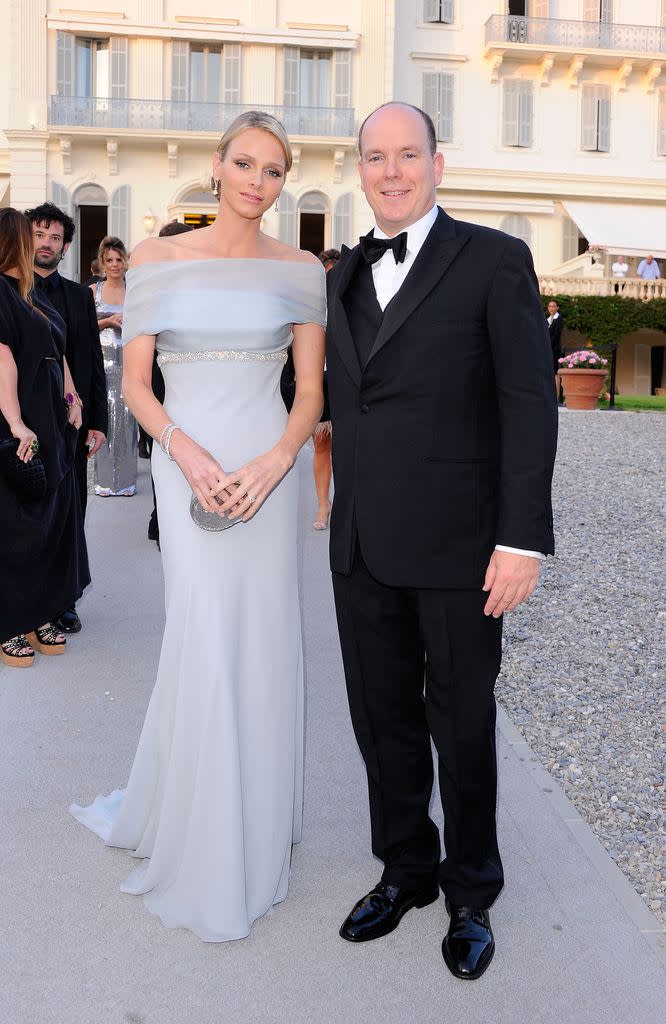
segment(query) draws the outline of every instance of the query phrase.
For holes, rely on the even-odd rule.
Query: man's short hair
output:
[[[164,225],[160,230],[157,237],[165,237],[177,235],[181,233],[187,232],[193,229],[192,225],[182,223],[176,220],[172,220]]]
[[[400,101],[390,101],[383,104],[374,110],[365,118],[360,127],[358,135],[358,149],[359,155],[362,155],[362,137],[363,131],[368,120],[378,111],[393,105],[405,107],[414,111],[420,115],[423,120],[426,127],[429,147],[431,155],[434,156],[437,151],[437,139],[434,124],[430,116],[422,109],[412,104]]]
[[[25,215],[32,224],[43,224],[47,229],[52,222],[61,223],[63,227],[63,236],[64,244],[70,244],[73,239],[75,231],[75,224],[73,219],[67,214],[51,202],[45,202],[34,208],[25,211]]]

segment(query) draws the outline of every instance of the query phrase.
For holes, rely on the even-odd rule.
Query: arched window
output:
[[[501,230],[522,240],[531,248],[532,242],[532,230],[530,222],[528,218],[522,215],[515,214],[511,214],[504,217],[500,225]]]
[[[321,191],[311,191],[302,196],[298,203],[299,247],[317,255],[326,248],[327,228],[327,215],[330,209],[328,198]]]

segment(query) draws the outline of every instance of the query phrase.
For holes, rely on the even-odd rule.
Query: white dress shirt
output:
[[[625,278],[629,270],[629,265],[625,262],[618,261],[613,263],[611,268],[613,276],[619,278]]]
[[[435,204],[424,216],[407,228],[407,249],[404,263],[397,263],[393,251],[389,249],[372,267],[373,280],[378,302],[383,311],[401,287],[438,216],[438,208]],[[545,555],[540,552],[509,547],[502,545],[496,545],[496,550],[504,551],[544,559]],[[374,238],[385,239],[390,237],[375,225]]]

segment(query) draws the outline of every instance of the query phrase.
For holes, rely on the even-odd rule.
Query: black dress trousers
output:
[[[502,621],[482,614],[488,595],[481,591],[406,588],[383,585],[368,572],[358,540],[351,575],[333,574],[334,593],[351,716],[368,775],[373,853],[384,863],[383,880],[412,889],[426,887],[437,876],[444,894],[453,902],[472,907],[490,907],[503,886],[503,871],[496,838],[496,772],[494,684],[500,668]],[[439,831],[428,815],[433,783],[431,736],[438,755],[440,791],[443,805],[445,856],[440,864]]]

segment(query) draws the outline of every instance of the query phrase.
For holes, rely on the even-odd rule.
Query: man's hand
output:
[[[106,439],[105,433],[97,430],[91,429],[88,432],[86,443],[89,449],[87,457],[89,459],[96,454],[103,444]]]
[[[541,561],[536,557],[495,550],[491,558],[486,572],[483,590],[490,593],[484,609],[484,614],[498,618],[505,612],[513,611],[517,606],[529,598],[537,587]]]

